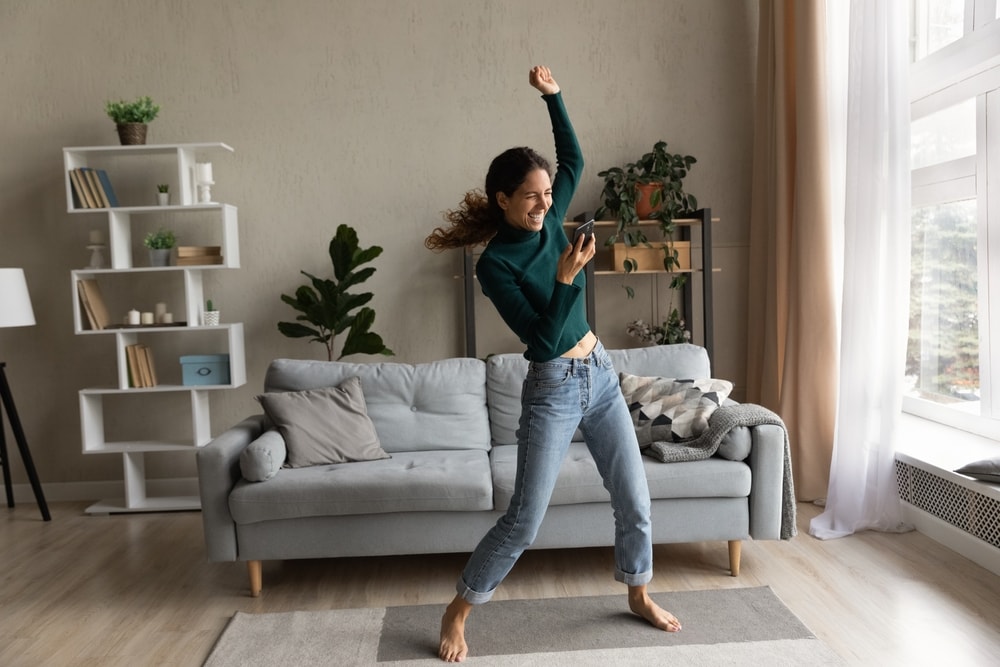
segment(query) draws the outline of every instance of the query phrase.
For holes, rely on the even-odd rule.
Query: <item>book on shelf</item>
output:
[[[90,326],[91,330],[104,330],[110,323],[110,317],[98,283],[95,279],[80,279],[77,284],[80,300]]]
[[[83,190],[82,185],[79,179],[79,173],[74,169],[69,171],[74,208],[89,208],[87,203],[86,196]]]
[[[105,195],[110,207],[118,207],[119,203],[113,188],[109,177],[106,171],[102,169],[97,169],[97,174]]]
[[[83,167],[81,169],[86,178],[97,204],[97,208],[108,208],[111,207],[104,191],[96,170],[89,167]]]
[[[97,204],[93,194],[90,189],[88,181],[85,174],[81,169],[77,168],[70,171],[71,182],[75,186],[82,208],[97,208]]]
[[[142,387],[142,381],[139,373],[138,366],[137,350],[135,345],[128,345],[125,349],[129,382],[129,387],[136,388]]]
[[[177,246],[177,257],[189,257],[216,256],[221,255],[221,246]]]
[[[175,265],[180,266],[213,265],[220,265],[224,263],[223,257],[220,255],[206,255],[204,256],[182,257],[178,256],[175,261]]]
[[[130,387],[145,388],[154,387],[158,385],[151,349],[145,344],[132,344],[125,347],[129,375]]]
[[[150,386],[154,387],[158,385],[158,380],[155,368],[155,365],[151,350],[148,346],[144,345],[143,344],[142,349],[144,361],[144,366],[147,370]]]
[[[181,266],[202,265],[219,265],[223,264],[223,258],[221,254],[221,246],[176,246],[177,255],[176,264]]]

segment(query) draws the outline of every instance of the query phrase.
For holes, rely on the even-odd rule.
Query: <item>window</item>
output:
[[[911,182],[912,186],[910,327],[907,353],[904,410],[964,429],[1000,439],[1000,281],[989,276],[1000,273],[1000,29],[998,0],[911,0]]]

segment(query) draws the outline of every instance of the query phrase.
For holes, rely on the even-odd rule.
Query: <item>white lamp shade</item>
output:
[[[14,327],[35,325],[35,320],[23,269],[17,268],[0,268],[0,327]]]

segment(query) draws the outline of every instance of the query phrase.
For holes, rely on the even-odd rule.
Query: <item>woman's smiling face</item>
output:
[[[503,192],[498,193],[497,198],[498,204],[504,211],[507,223],[517,228],[536,232],[542,229],[545,214],[552,205],[552,189],[550,176],[545,169],[536,169],[528,172],[524,181],[509,197]]]

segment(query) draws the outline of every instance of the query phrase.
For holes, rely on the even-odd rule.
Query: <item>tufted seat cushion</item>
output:
[[[477,449],[463,450],[401,452],[388,459],[281,470],[266,482],[255,483],[240,479],[229,496],[229,509],[236,524],[315,516],[361,515],[400,512],[443,511],[473,512],[493,509],[490,469],[487,452]]]
[[[745,497],[749,495],[751,484],[751,470],[744,462],[713,458],[704,461],[672,463],[668,465],[644,457],[643,462],[652,499],[723,497]],[[559,473],[550,505],[565,505],[595,502],[607,502],[609,497],[593,459],[584,443],[574,442],[570,446]],[[513,493],[517,461],[517,445],[502,445],[494,447],[491,454],[494,503],[498,510],[506,509]]]

